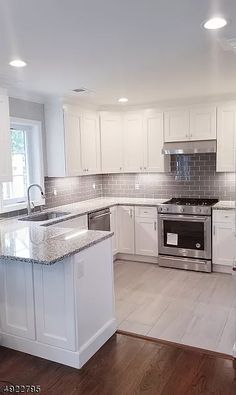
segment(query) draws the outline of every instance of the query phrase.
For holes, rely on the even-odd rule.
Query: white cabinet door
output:
[[[158,243],[157,222],[157,218],[135,217],[135,253],[139,255],[149,256],[153,256],[157,257],[158,253]]]
[[[167,162],[168,158],[162,154],[163,145],[164,141],[164,124],[163,113],[153,110],[149,110],[144,113],[144,171],[151,172],[164,172],[167,168],[168,164]]]
[[[134,207],[132,206],[118,206],[118,236],[119,252],[122,253],[134,254],[135,250],[134,245]]]
[[[217,157],[216,170],[219,172],[235,172],[235,145],[236,123],[236,106],[222,106],[217,109]]]
[[[75,350],[75,327],[73,323],[75,322],[74,301],[74,289],[72,286],[74,277],[72,259],[69,258],[50,266],[44,265],[34,265],[35,306],[37,334],[37,340],[42,343],[70,350]]]
[[[81,146],[82,164],[82,168],[83,174],[96,174],[101,171],[100,152],[100,142],[99,119],[99,115],[95,112],[84,112],[82,117],[81,134]]]
[[[13,335],[29,339],[35,339],[35,327],[34,304],[33,281],[33,277],[32,264],[10,261],[0,263],[0,301],[1,299],[0,308],[0,329],[4,332]]]
[[[235,258],[236,252],[234,232],[234,223],[235,217],[234,210],[213,210],[213,263],[216,264],[228,266],[233,267],[233,262]]]
[[[165,142],[185,141],[189,141],[190,129],[190,123],[189,110],[187,109],[175,109],[177,110],[173,110],[164,112],[164,136]]]
[[[117,113],[103,112],[100,114],[101,126],[101,151],[102,173],[117,173],[123,171],[123,122],[121,114]]]
[[[207,140],[216,139],[216,107],[212,106],[205,106],[203,107],[198,107],[190,109],[190,140]]]
[[[143,142],[144,144],[143,137],[143,118],[142,114],[138,113],[129,113],[129,112],[124,115],[124,172],[138,172],[143,171],[143,165],[144,161],[143,154]]]
[[[8,97],[0,94],[0,182],[4,182],[11,181],[12,177],[12,168],[11,149],[10,126],[9,110],[9,106]]]
[[[77,176],[82,172],[81,163],[81,116],[80,114],[68,109],[64,109],[64,129],[65,137],[64,135],[65,141],[65,168],[67,176]],[[63,143],[61,142],[54,141],[54,145]],[[62,158],[58,158],[58,160],[62,160]]]
[[[110,210],[111,214],[110,219],[110,227],[112,232],[114,232],[114,235],[112,239],[113,255],[114,255],[118,253],[118,242],[117,225],[117,207],[111,207]]]

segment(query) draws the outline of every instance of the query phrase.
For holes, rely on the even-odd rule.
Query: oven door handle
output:
[[[211,220],[211,217],[209,216],[201,216],[181,215],[163,214],[159,214],[159,218],[164,219],[171,221],[172,220],[179,221],[183,221],[200,222],[205,222]]]

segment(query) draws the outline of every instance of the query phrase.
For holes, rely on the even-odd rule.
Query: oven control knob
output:
[[[184,212],[184,208],[180,208],[179,212],[180,211],[182,214]]]
[[[167,206],[166,208],[165,206],[163,209],[164,212],[167,212],[168,210]]]

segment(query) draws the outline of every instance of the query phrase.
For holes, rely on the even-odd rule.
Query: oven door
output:
[[[196,258],[211,259],[211,217],[209,216],[176,215],[169,214],[159,214],[158,218],[159,224],[159,253],[167,255],[190,257]]]

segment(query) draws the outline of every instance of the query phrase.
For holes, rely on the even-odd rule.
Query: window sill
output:
[[[25,202],[21,203],[17,203],[3,206],[0,208],[0,213],[6,213],[15,211],[20,210],[26,209],[27,207],[27,203]],[[45,199],[43,199],[39,201],[35,201],[34,204],[35,207],[42,206],[46,205],[45,204]]]

